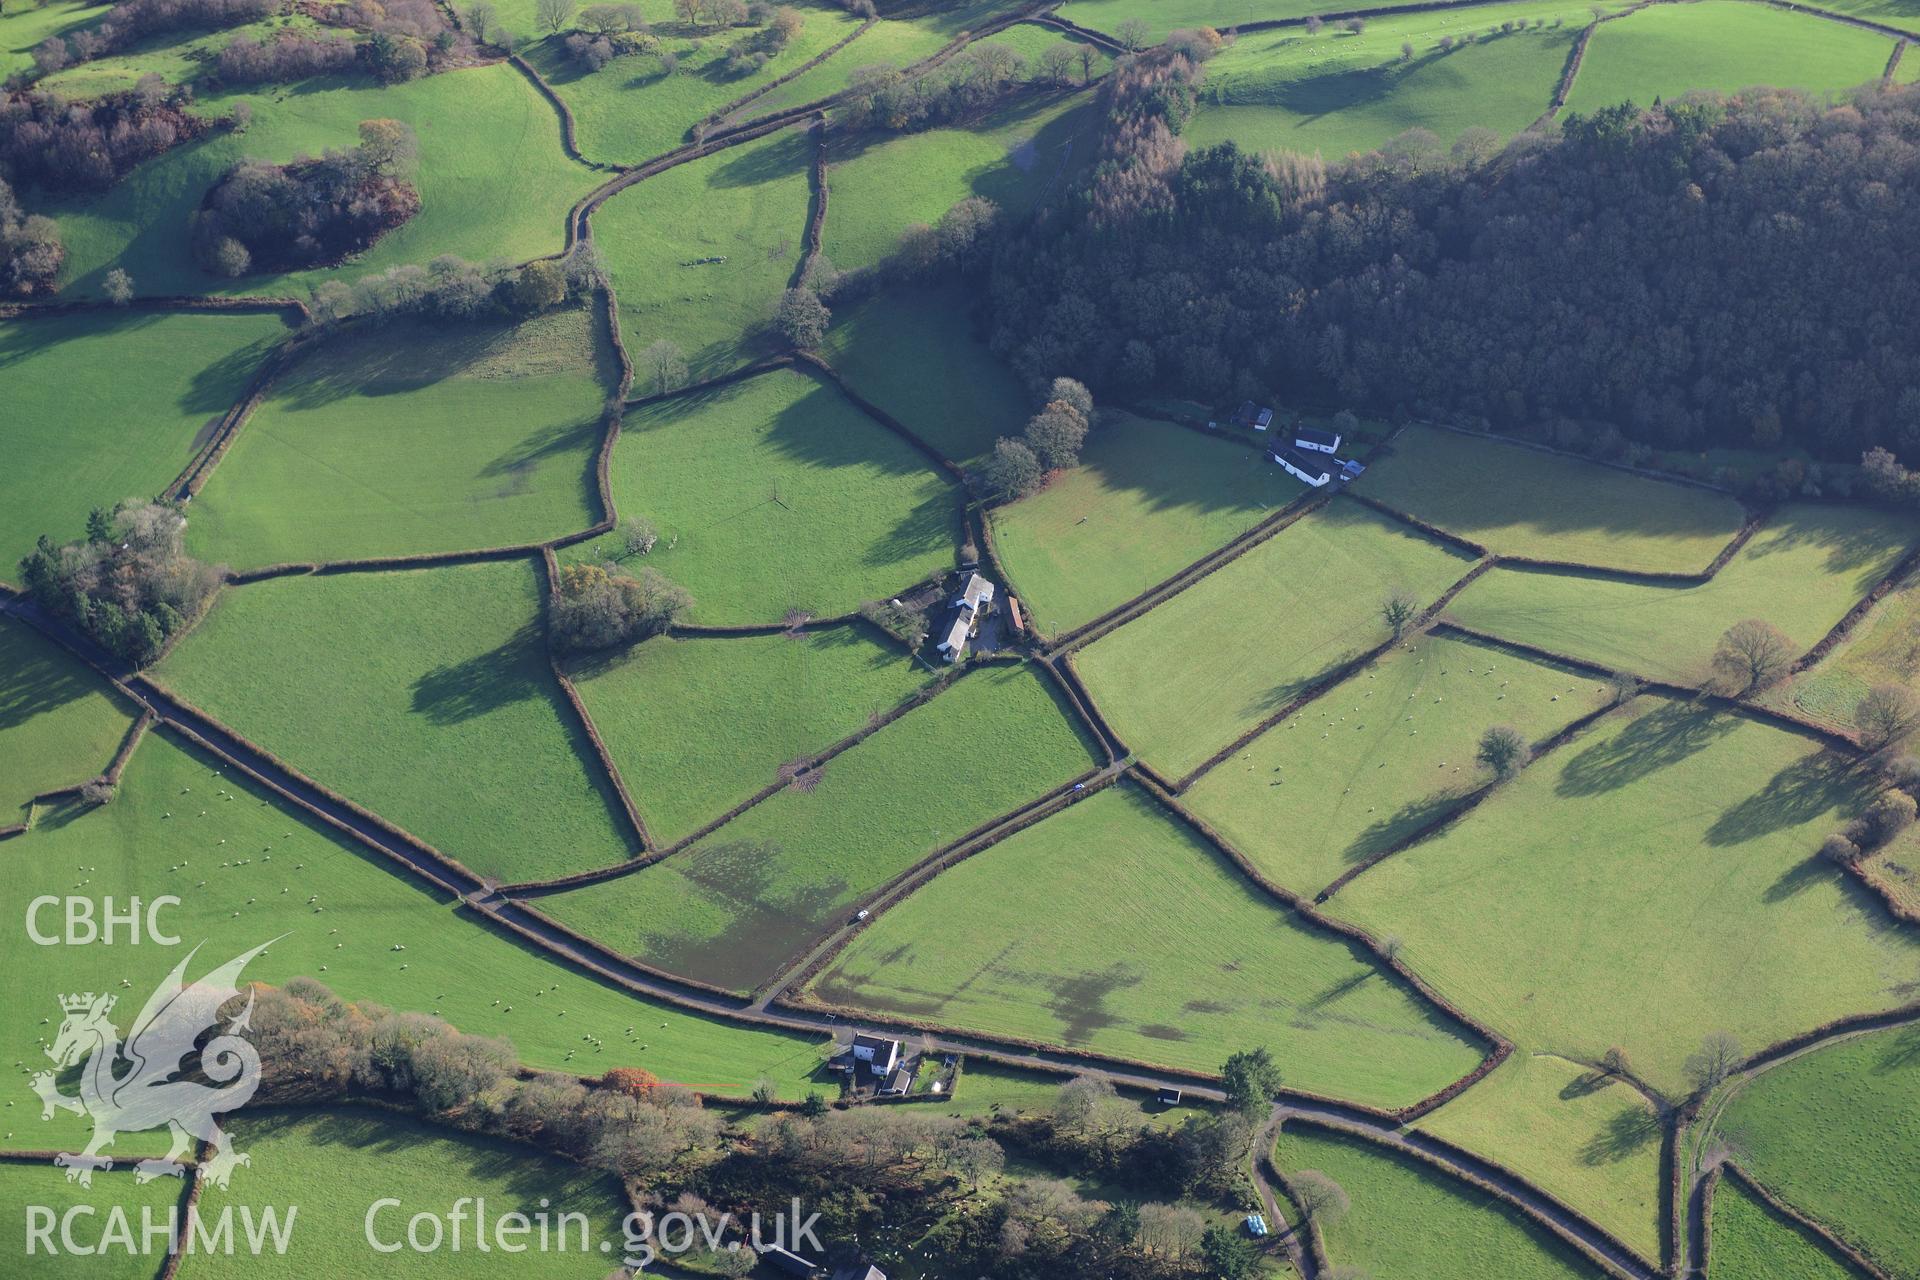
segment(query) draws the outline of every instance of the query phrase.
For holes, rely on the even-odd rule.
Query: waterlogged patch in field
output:
[[[196,1254],[185,1269],[194,1277],[303,1280],[316,1274],[379,1278],[507,1276],[560,1280],[592,1280],[608,1271],[608,1257],[621,1257],[621,1221],[631,1211],[615,1177],[541,1153],[535,1149],[430,1126],[422,1121],[380,1110],[240,1115],[230,1122],[236,1148],[252,1155],[252,1165],[236,1172],[227,1191],[210,1186],[199,1203],[199,1214],[216,1216],[232,1206],[237,1234],[241,1229],[240,1207],[299,1207],[285,1250]],[[510,1213],[533,1224],[522,1253],[480,1253],[475,1236],[484,1228],[489,1243],[498,1244],[492,1228]],[[438,1249],[409,1246],[409,1220],[421,1213],[433,1215],[442,1234]],[[451,1216],[463,1198],[471,1198],[457,1251]],[[422,1224],[415,1239],[431,1244],[435,1228]],[[583,1218],[561,1231],[561,1213]],[[611,1256],[598,1251],[601,1240],[613,1244]],[[485,1222],[474,1220],[484,1203]]]
[[[360,331],[303,354],[251,416],[192,507],[188,544],[194,555],[243,567],[517,545],[560,536],[591,525],[601,515],[591,472],[603,429],[599,416],[612,364],[589,310],[569,308],[516,325],[404,323]]]
[[[796,635],[656,638],[619,653],[575,661],[571,669],[578,689],[640,809],[656,845],[676,841],[776,779],[780,765],[822,750],[900,705],[928,683],[929,673],[897,648],[882,643],[865,626],[851,625]]]
[[[1920,1253],[1920,1229],[1911,1210],[1911,1192],[1920,1177],[1920,1026],[1908,1025],[1839,1042],[1775,1066],[1740,1086],[1721,1114],[1713,1138],[1727,1143],[1748,1172],[1780,1198],[1838,1233],[1896,1275],[1912,1275]],[[1716,1259],[1718,1249],[1719,1203],[1716,1199]]]
[[[400,264],[422,265],[445,253],[480,262],[518,261],[562,250],[567,210],[597,181],[592,171],[565,158],[553,109],[512,66],[500,63],[434,75],[384,88],[360,79],[330,79],[199,98],[197,112],[223,118],[241,101],[252,108],[251,122],[242,133],[222,128],[143,165],[98,198],[67,198],[42,210],[57,218],[69,254],[61,275],[63,292],[96,295],[107,271],[118,266],[130,272],[141,294],[238,294],[300,297],[327,278],[353,279]],[[394,117],[410,125],[418,137],[420,213],[341,267],[278,276],[250,275],[231,280],[201,271],[190,253],[189,220],[208,190],[243,157],[276,162],[355,144],[360,120]]]
[[[1185,800],[1277,882],[1309,896],[1368,858],[1381,854],[1438,820],[1491,777],[1475,757],[1480,736],[1494,724],[1515,727],[1529,743],[1545,739],[1570,722],[1606,704],[1610,693],[1592,678],[1469,642],[1426,636],[1409,643],[1277,725],[1196,782]]]
[[[659,530],[659,542],[645,561],[687,588],[694,598],[693,621],[714,624],[775,623],[793,608],[818,617],[837,616],[951,567],[960,532],[958,491],[920,452],[864,415],[831,384],[799,371],[779,370],[628,413],[611,468],[616,507],[624,515],[643,515]],[[582,556],[623,549],[618,532],[569,553]]]
[[[1920,529],[1909,517],[1856,506],[1783,506],[1713,579],[1701,585],[1660,585],[1616,580],[1597,575],[1496,568],[1465,589],[1448,614],[1466,626],[1617,669],[1690,684],[1708,679],[1710,658],[1726,628],[1751,617],[1765,620],[1786,633],[1798,653],[1811,647],[1899,562]]]
[[[1116,411],[1105,415],[1086,443],[1080,467],[1056,476],[1043,491],[991,512],[997,548],[1034,628],[1049,636],[1080,626],[1224,545],[1298,496],[1297,484],[1261,454],[1231,441],[1195,436],[1175,426]]]
[[[1654,5],[1600,26],[1590,42],[1567,104],[1570,111],[1587,112],[1628,100],[1644,105],[1658,97],[1670,100],[1694,89],[1730,93],[1754,85],[1838,91],[1877,81],[1892,51],[1892,41],[1886,36],[1814,16],[1729,0],[1703,0],[1687,5]]]
[[[634,395],[655,391],[647,347],[664,340],[679,348],[696,379],[725,373],[761,353],[762,337],[798,263],[810,205],[811,136],[797,130],[790,130],[667,170],[619,193],[594,213],[595,242],[603,252],[619,302],[624,342],[637,367]]]
[[[637,873],[540,900],[539,907],[588,935],[654,966],[741,991],[765,980],[816,935],[838,924],[854,904],[924,857],[981,824],[1069,780],[1092,766],[1089,748],[1048,684],[1023,666],[972,671],[929,703],[829,762],[814,782],[784,790],[687,850]]]
[[[1661,1121],[1651,1103],[1628,1084],[1612,1081],[1589,1067],[1551,1055],[1519,1050],[1487,1078],[1417,1123],[1420,1129],[1508,1167],[1610,1231],[1649,1260],[1660,1257]]]
[[[804,20],[800,31],[757,71],[729,71],[728,50],[738,41],[755,39],[760,29],[693,30],[674,19],[662,19],[654,33],[661,43],[661,52],[618,57],[597,71],[588,71],[567,59],[560,37],[547,37],[527,51],[528,60],[556,90],[574,114],[581,153],[601,164],[636,165],[688,142],[695,125],[714,112],[771,81],[796,70],[854,31],[860,20],[840,6],[795,5]],[[763,114],[758,100],[746,109],[748,115]],[[676,63],[670,70],[661,54],[671,55]]]
[[[609,806],[612,798],[549,668],[539,627],[539,583],[533,563],[520,560],[405,571],[278,578],[227,590],[208,618],[157,669],[161,682],[296,767],[480,872],[510,880],[541,878],[618,861],[630,850]]]
[[[1283,1128],[1274,1148],[1274,1161],[1284,1175],[1313,1170],[1331,1178],[1346,1193],[1351,1209],[1322,1228],[1327,1255],[1336,1266],[1353,1266],[1380,1280],[1476,1280],[1494,1275],[1520,1280],[1572,1280],[1604,1274],[1559,1241],[1495,1199],[1426,1166],[1358,1139],[1295,1124]]]
[[[36,794],[83,783],[103,772],[127,733],[135,713],[104,681],[28,625],[0,616],[0,828],[26,820],[25,805]]]
[[[1730,497],[1511,444],[1415,426],[1395,437],[1390,455],[1372,465],[1356,488],[1367,496],[1504,555],[1563,561],[1609,569],[1682,573],[1702,573],[1739,530],[1746,519],[1740,504]]]
[[[1379,146],[1410,128],[1426,129],[1448,145],[1469,129],[1487,129],[1506,137],[1522,132],[1546,112],[1578,31],[1592,18],[1585,8],[1551,3],[1457,7],[1368,20],[1360,35],[1331,23],[1315,34],[1300,26],[1244,34],[1209,62],[1197,112],[1187,132],[1197,146],[1230,140],[1249,152],[1276,149],[1323,154],[1328,161]]]
[[[990,199],[1008,218],[1017,218],[1069,183],[1075,170],[1089,161],[1095,145],[1094,116],[1083,97],[1021,96],[966,127],[943,128],[895,136],[857,135],[829,146],[831,202],[823,233],[823,253],[843,271],[873,266],[895,251],[901,233],[914,224],[932,224],[955,203],[972,196]]]
[[[18,581],[18,562],[43,534],[60,544],[82,536],[90,508],[158,496],[190,462],[261,363],[289,331],[279,316],[89,312],[0,320],[0,383],[4,383],[6,466],[0,469],[0,580]]]
[[[1817,856],[1821,838],[1862,805],[1864,784],[1846,760],[1803,738],[1736,715],[1647,697],[1525,771],[1456,826],[1381,863],[1343,888],[1327,908],[1377,933],[1402,937],[1405,961],[1463,1008],[1532,1047],[1591,1062],[1620,1045],[1643,1078],[1675,1097],[1691,1090],[1682,1066],[1707,1032],[1726,1029],[1751,1051],[1835,1017],[1901,1003],[1920,970],[1920,940],[1895,925],[1873,899]]]
[[[1077,654],[1078,668],[1122,739],[1166,775],[1181,776],[1285,703],[1324,672],[1390,638],[1379,608],[1387,595],[1404,589],[1423,605],[1435,600],[1472,565],[1469,557],[1365,508],[1336,500]]]
[[[1130,786],[1099,793],[957,865],[922,887],[863,931],[809,991],[826,1003],[1199,1071],[1215,1071],[1230,1053],[1256,1044],[1269,1048],[1291,1087],[1385,1106],[1410,1104],[1471,1070],[1481,1055],[1453,1025],[1345,941],[1307,926],[1256,890],[1214,851]]]
[[[889,292],[836,315],[823,354],[856,392],[911,429],[948,459],[965,462],[989,452],[998,436],[1019,437],[1027,419],[1039,408],[1010,372],[970,331],[966,295],[957,288]]]
[[[48,1064],[39,1042],[59,1019],[59,994],[89,990],[121,993],[120,1029],[191,946],[201,946],[191,970],[195,976],[272,939],[280,939],[247,967],[245,977],[279,985],[302,975],[326,984],[343,998],[441,1017],[466,1032],[508,1038],[524,1062],[543,1069],[597,1074],[615,1066],[643,1066],[662,1079],[701,1085],[704,1092],[744,1098],[760,1075],[776,1080],[781,1097],[801,1098],[823,1058],[820,1041],[762,1031],[680,1012],[576,972],[432,892],[379,856],[298,815],[161,731],[149,734],[133,757],[115,802],[101,809],[57,814],[14,842],[0,865],[0,887],[9,903],[72,893],[97,898],[179,896],[181,905],[161,910],[157,922],[182,945],[18,947],[0,996],[0,1050],[8,1063]],[[76,1149],[89,1124],[65,1111],[44,1124],[21,1103],[0,1126],[13,1131],[9,1147]],[[164,1134],[126,1135],[113,1151],[118,1156],[166,1145]],[[61,928],[57,908],[41,913],[42,931]]]
[[[1857,1274],[1805,1231],[1776,1212],[1735,1178],[1722,1178],[1713,1196],[1711,1243],[1711,1269],[1713,1280],[1847,1280]]]

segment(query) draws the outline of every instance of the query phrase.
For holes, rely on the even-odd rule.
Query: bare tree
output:
[[[566,27],[571,20],[574,9],[574,0],[536,0],[536,17],[539,25],[551,33],[557,33]]]
[[[1903,685],[1887,683],[1874,686],[1862,698],[1856,709],[1855,716],[1862,744],[1870,751],[1878,752],[1902,743],[1920,727],[1920,699],[1916,699],[1912,691]]]
[[[687,362],[679,346],[670,340],[662,338],[655,341],[642,351],[640,361],[654,387],[656,394],[664,394],[684,384],[688,375]]]
[[[1419,612],[1419,603],[1411,593],[1403,589],[1396,589],[1385,598],[1380,606],[1383,619],[1389,627],[1395,641],[1402,639],[1406,629]]]
[[[1131,18],[1119,23],[1115,28],[1114,35],[1123,46],[1130,51],[1138,51],[1146,46],[1150,38],[1151,28],[1145,20],[1137,18]]]
[[[1726,1079],[1737,1065],[1742,1055],[1739,1041],[1728,1031],[1716,1031],[1705,1036],[1700,1050],[1686,1059],[1682,1068],[1701,1090],[1710,1089]]]
[[[1724,633],[1712,658],[1712,667],[1729,689],[1737,695],[1751,692],[1769,683],[1784,673],[1792,658],[1793,642],[1776,627],[1762,619],[1747,619],[1735,624]]]
[[[1325,1225],[1337,1221],[1351,1207],[1348,1195],[1335,1180],[1323,1172],[1312,1169],[1302,1169],[1288,1176],[1287,1182],[1306,1217]]]
[[[126,307],[131,301],[135,292],[134,282],[128,272],[121,268],[116,267],[109,271],[104,279],[102,287],[103,292],[110,302],[117,307]]]

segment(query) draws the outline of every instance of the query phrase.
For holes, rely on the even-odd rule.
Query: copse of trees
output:
[[[570,300],[577,302],[591,293],[604,274],[600,256],[592,243],[582,241],[561,261],[538,260],[521,267],[485,267],[451,255],[442,255],[424,266],[402,264],[348,283],[331,279],[314,288],[310,310],[315,324],[332,324],[354,316],[367,323],[418,315],[443,320],[473,320],[531,315]]]
[[[549,632],[552,645],[562,653],[583,653],[627,644],[665,631],[693,606],[690,594],[655,569],[643,565],[635,575],[615,566],[588,563],[563,566],[555,585],[549,613]]]
[[[318,75],[343,73],[352,67],[359,53],[353,39],[334,33],[313,34],[283,29],[264,42],[245,35],[237,36],[221,49],[214,62],[215,76],[225,85],[239,85],[292,82]]]
[[[0,95],[0,176],[20,190],[35,188],[55,194],[104,191],[135,166],[215,128],[217,123],[185,111],[190,92],[166,85],[158,75],[143,76],[134,89],[75,103],[56,93],[31,90]]]
[[[109,511],[97,508],[89,516],[86,538],[57,547],[43,534],[34,552],[20,561],[24,586],[41,608],[91,637],[102,647],[137,668],[156,659],[168,641],[200,618],[224,577],[224,568],[206,565],[186,555],[182,547],[186,522],[176,507],[154,502],[129,502]]]
[[[918,131],[970,117],[999,102],[1024,85],[1025,58],[1007,45],[982,42],[969,45],[935,68],[911,75],[887,66],[857,68],[847,95],[838,113],[837,127],[852,130],[874,129],[901,132]]]
[[[37,72],[44,75],[87,60],[120,51],[144,39],[167,32],[186,30],[218,30],[255,22],[288,11],[290,0],[121,0],[99,22],[66,35],[52,35],[31,51]]]
[[[30,215],[20,206],[9,183],[0,178],[0,294],[23,297],[55,291],[59,270],[65,258],[65,250],[55,221],[43,215]]]
[[[283,166],[247,159],[223,176],[193,215],[191,227],[195,258],[205,270],[231,278],[262,271],[284,271],[335,263],[370,246],[387,231],[409,219],[420,207],[419,192],[408,180],[418,147],[411,128],[397,120],[377,119],[359,123],[360,145],[347,149],[331,149],[318,158],[302,156]]]
[[[1419,131],[1315,174],[1295,159],[1254,157],[1226,144],[1186,155],[1180,145],[1181,108],[1198,71],[1181,55],[1153,49],[1117,69],[1103,87],[1110,122],[1098,165],[1077,192],[1001,236],[983,284],[993,347],[1029,378],[1066,370],[1103,394],[1152,390],[1223,402],[1285,384],[1291,392],[1389,413],[1399,409],[1486,424],[1609,456],[1641,449],[1797,445],[1828,462],[1849,464],[1877,445],[1899,460],[1920,462],[1920,271],[1909,253],[1920,210],[1920,91],[1870,90],[1839,106],[1780,89],[1570,115],[1556,134],[1526,134],[1506,145],[1473,130],[1449,151]]]
[[[991,492],[1014,501],[1039,489],[1049,472],[1078,466],[1081,448],[1092,423],[1094,408],[1091,392],[1077,380],[1061,377],[1050,381],[1043,406],[1028,422],[1021,439],[999,438],[982,475]]]

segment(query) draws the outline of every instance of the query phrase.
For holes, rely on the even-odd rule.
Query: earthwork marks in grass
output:
[[[933,700],[835,758],[806,784],[789,787],[725,825],[693,847],[627,876],[544,898],[539,908],[560,921],[643,963],[742,992],[762,982],[882,885],[972,829],[1084,773],[1094,764],[1089,748],[1050,686],[1025,666],[992,666],[970,672]]]
[[[1291,1087],[1387,1107],[1411,1104],[1472,1070],[1482,1055],[1457,1027],[1341,938],[1306,925],[1255,888],[1207,844],[1130,785],[1098,793],[956,865],[880,915],[809,988],[809,996],[830,1005],[1113,1055],[1188,1071],[1211,1072],[1236,1048],[1269,1047]]]

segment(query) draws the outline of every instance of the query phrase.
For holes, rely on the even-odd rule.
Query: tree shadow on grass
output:
[[[1661,1129],[1659,1117],[1646,1108],[1634,1106],[1616,1112],[1604,1128],[1587,1141],[1581,1152],[1582,1161],[1591,1167],[1626,1160],[1659,1140]]]
[[[1877,1074],[1886,1074],[1906,1070],[1920,1069],[1920,1024],[1915,1024],[1892,1033],[1884,1052],[1872,1069]]]
[[[436,725],[456,724],[490,713],[508,705],[547,696],[548,691],[538,647],[543,643],[536,622],[528,621],[498,648],[432,670],[414,682],[411,709]]]
[[[1679,763],[1735,731],[1741,723],[1737,717],[1682,703],[1668,703],[1631,721],[1623,730],[1591,745],[1567,763],[1556,785],[1556,794],[1567,798],[1591,796],[1622,788]]]
[[[58,657],[25,631],[25,625],[10,621],[0,622],[0,650],[7,662],[0,684],[0,730],[15,728],[39,716],[81,699],[99,687],[83,674],[77,666]],[[19,644],[6,643],[6,631],[20,626]]]
[[[1375,821],[1362,831],[1343,851],[1343,860],[1350,864],[1358,864],[1387,851],[1414,832],[1420,830],[1461,805],[1471,791],[1443,791],[1403,804],[1397,811]]]
[[[517,326],[509,324],[461,324],[435,329],[405,322],[350,334],[316,346],[275,389],[273,399],[285,407],[310,411],[349,397],[371,398],[412,393],[452,377],[513,343]]]
[[[1773,832],[1806,823],[1847,799],[1860,785],[1849,761],[1828,750],[1794,761],[1774,775],[1761,790],[1726,809],[1705,832],[1706,844],[1721,847],[1742,843]]]

